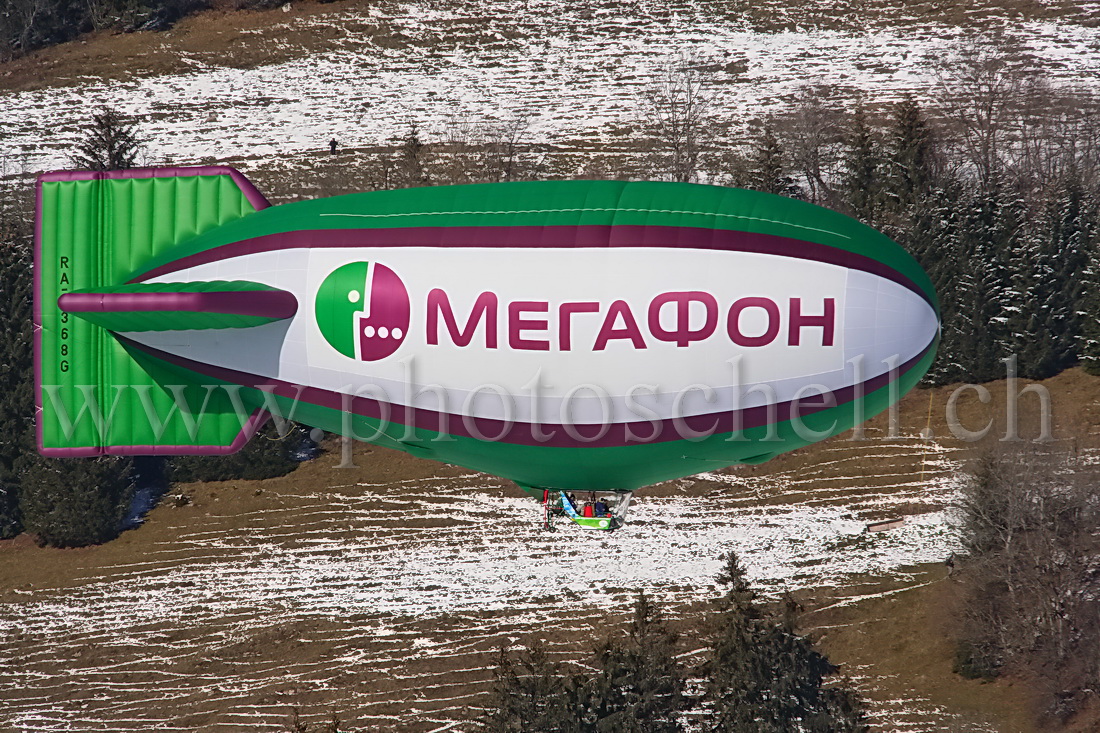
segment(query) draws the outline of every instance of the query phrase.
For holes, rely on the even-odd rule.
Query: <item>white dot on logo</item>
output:
[[[368,325],[364,327],[363,332],[366,337],[369,338],[373,337],[375,333],[375,330],[373,326]]]
[[[398,327],[392,328],[391,334],[394,339],[398,339],[402,338],[402,330]]]
[[[352,303],[357,303],[360,299],[361,293],[357,290],[352,290],[348,292],[348,300]]]
[[[388,330],[385,326],[378,328],[378,334],[380,338],[386,338],[388,335]]]

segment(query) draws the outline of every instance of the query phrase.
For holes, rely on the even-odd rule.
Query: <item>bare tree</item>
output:
[[[489,180],[504,181],[514,180],[524,177],[526,167],[522,152],[522,144],[527,132],[528,118],[520,116],[503,122],[490,125],[486,127],[484,162],[485,171]]]
[[[827,205],[835,205],[833,187],[839,176],[842,153],[843,113],[832,98],[830,90],[822,86],[808,86],[801,88],[787,111],[771,120],[787,158],[800,183],[804,183],[807,199],[812,202]]]
[[[681,182],[691,182],[697,179],[701,152],[708,147],[714,136],[714,130],[708,115],[713,96],[706,87],[706,76],[699,61],[690,57],[683,56],[662,66],[654,83],[645,93],[646,122],[650,130],[658,167],[670,180]]]
[[[525,139],[529,122],[525,116],[518,115],[501,121],[460,119],[451,121],[445,126],[431,162],[432,175],[437,181],[445,183],[462,183],[522,180],[532,178],[538,166]]]
[[[1071,172],[1079,176],[1086,186],[1095,185],[1100,181],[1100,94],[1089,88],[1069,88],[1057,85],[1042,77],[1031,77],[1024,82],[1021,90],[1016,132],[1017,149],[1014,162],[1014,173],[1020,189],[1026,191],[1048,192]]]
[[[1018,59],[1005,45],[1003,39],[971,39],[940,65],[937,82],[940,113],[949,124],[949,130],[981,186],[989,187],[996,176],[1004,170],[1011,152],[1011,130],[1022,97],[1023,79],[1018,67]]]
[[[992,676],[1002,669],[1026,673],[1043,681],[1047,715],[1058,717],[1072,714],[1100,683],[1100,536],[1095,529],[1100,522],[1100,498],[1095,487],[1100,474],[1094,467],[1078,465],[1071,456],[1019,450],[1015,445],[1011,453],[1005,449],[983,456],[963,492],[960,509],[965,556],[960,577],[963,599],[959,670],[967,674]]]
[[[5,3],[3,12],[0,12],[0,60],[7,60],[26,52],[43,43],[43,26],[48,27],[48,23],[43,22],[50,14],[49,3],[44,0],[11,0]]]

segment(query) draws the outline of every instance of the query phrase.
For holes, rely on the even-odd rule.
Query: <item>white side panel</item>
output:
[[[423,391],[434,386],[446,393],[446,412],[529,421],[537,410],[539,421],[557,422],[566,403],[574,423],[639,420],[638,403],[664,418],[708,413],[776,401],[811,395],[819,389],[836,390],[882,374],[918,355],[934,339],[938,326],[933,309],[917,294],[894,282],[871,274],[813,261],[751,253],[650,248],[560,249],[314,248],[264,252],[206,264],[158,278],[157,282],[248,279],[295,293],[300,304],[293,320],[252,329],[126,334],[134,340],[200,362],[343,393],[374,387],[393,403],[438,410],[437,396]],[[397,272],[409,293],[412,321],[401,346],[392,357],[371,363],[343,356],[328,344],[318,328],[315,313],[316,292],[335,268],[355,261],[378,262]],[[710,293],[717,302],[718,325],[707,338],[682,346],[657,338],[648,325],[650,302],[662,293],[691,291]],[[464,325],[479,294],[489,291],[497,294],[497,349],[486,348],[483,323],[468,346],[455,345],[441,319],[438,345],[428,344],[427,301],[432,289],[445,290],[460,326]],[[745,297],[770,299],[781,312],[777,337],[763,346],[737,346],[726,329],[730,305]],[[528,319],[546,318],[546,328],[528,328],[522,338],[549,341],[546,352],[509,347],[508,304],[519,301],[547,302],[547,314],[526,313]],[[624,338],[610,340],[603,351],[592,350],[613,301],[627,302],[644,340],[645,349]],[[821,316],[827,298],[835,303],[833,341],[825,345],[822,326],[803,326],[798,346],[789,343],[790,299],[800,298],[804,315]],[[575,313],[570,320],[571,350],[561,350],[561,303],[597,302],[600,311]],[[745,308],[738,325],[745,336],[763,335],[769,327],[766,310]],[[697,332],[707,318],[703,303],[692,303],[686,328]],[[661,328],[676,330],[675,303],[661,309]]]

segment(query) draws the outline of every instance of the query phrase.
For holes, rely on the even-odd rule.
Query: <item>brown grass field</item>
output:
[[[184,484],[159,503],[140,527],[103,546],[72,550],[39,548],[30,536],[0,543],[0,733],[35,731],[286,731],[295,705],[315,724],[333,713],[351,730],[431,732],[470,731],[485,708],[498,648],[544,638],[561,661],[585,666],[596,642],[622,630],[636,590],[651,592],[682,632],[685,660],[701,659],[700,618],[707,608],[707,578],[662,576],[650,584],[617,582],[616,563],[640,563],[659,569],[674,554],[644,541],[646,533],[666,530],[692,502],[724,506],[730,515],[752,511],[766,524],[787,509],[836,510],[850,523],[926,515],[949,507],[952,484],[972,459],[1005,433],[1006,382],[996,382],[986,405],[969,389],[958,401],[959,418],[970,431],[992,425],[988,439],[973,444],[952,437],[944,415],[955,386],[915,391],[900,401],[898,437],[889,438],[886,415],[869,421],[866,441],[843,435],[755,467],[737,467],[647,488],[628,531],[596,538],[562,530],[549,537],[538,529],[541,509],[507,481],[376,447],[355,447],[356,468],[337,469],[339,445],[282,479]],[[952,674],[955,589],[941,560],[862,574],[817,576],[812,556],[794,594],[806,608],[801,624],[869,699],[876,731],[1033,731],[1029,681],[1008,677],[987,684]],[[388,49],[429,41],[406,38],[378,15],[348,24],[347,12],[398,4],[389,0],[344,0],[328,4],[295,1],[286,12],[213,10],[188,18],[168,33],[96,34],[0,66],[0,92],[68,87],[88,78],[120,81],[187,72],[198,65],[252,68],[366,42]],[[1089,3],[1028,1],[903,3],[863,0],[832,4],[806,0],[752,3],[699,0],[746,15],[761,33],[808,27],[849,30],[857,13],[872,30],[875,25],[1017,23],[1062,17],[1095,27]],[[240,165],[274,201],[362,189],[355,164],[372,150],[343,148],[335,157],[295,154],[269,166],[246,150],[221,163]],[[1093,462],[1100,447],[1100,379],[1073,369],[1043,383],[1052,396],[1055,448]],[[616,170],[618,151],[576,140],[550,163],[571,170]],[[500,581],[481,595],[445,578],[475,571],[491,557]],[[1034,395],[1020,398],[1020,434],[1026,439],[1037,437],[1039,416]],[[537,588],[523,565],[566,565],[565,580]],[[733,532],[720,543],[692,548],[701,563],[740,545]],[[761,587],[774,596],[786,582],[761,573]],[[623,547],[647,547],[650,555],[627,557]],[[856,534],[854,543],[892,541],[887,532],[879,539]],[[455,32],[477,34],[477,17]],[[1081,720],[1076,731],[1100,730]]]
[[[540,508],[507,482],[376,447],[356,447],[356,469],[337,469],[338,445],[335,449],[278,480],[189,484],[175,489],[192,500],[185,507],[164,499],[142,526],[103,546],[74,550],[39,549],[28,536],[0,544],[0,708],[0,730],[282,730],[294,705],[315,721],[334,711],[352,730],[468,730],[484,708],[497,648],[544,637],[561,659],[583,664],[597,641],[621,628],[635,589],[610,587],[605,597],[589,594],[583,585],[533,591],[521,605],[471,602],[453,611],[418,612],[357,604],[357,593],[403,594],[418,582],[409,574],[434,554],[462,566],[486,541],[478,522],[499,523],[498,502],[516,517],[512,535],[538,540]],[[1031,731],[1027,682],[1008,678],[988,684],[952,675],[952,583],[941,563],[848,579],[836,587],[803,588],[796,594],[807,609],[802,624],[870,699],[879,730]],[[759,466],[728,469],[717,475],[739,476],[740,484],[685,480],[652,487],[639,499],[659,515],[663,502],[686,497],[708,502],[720,496],[759,506],[842,504],[864,521],[925,512],[943,497],[922,499],[911,479],[935,480],[945,469],[931,467],[926,444],[954,451],[957,467],[983,448],[951,439],[943,415],[952,387],[911,392],[900,404],[900,433],[913,450],[885,450],[899,441],[885,439],[886,415],[869,422],[867,440],[853,442],[841,436]],[[1100,380],[1073,369],[1043,384],[1051,392],[1057,445],[1085,456],[1094,453],[1100,426]],[[685,635],[685,655],[699,659],[698,622],[706,604],[698,590],[659,586],[653,591]],[[617,534],[593,540],[561,531],[552,546],[583,575],[587,556],[613,552]],[[970,394],[959,402],[960,419],[972,429],[992,419],[1001,433],[1006,384],[988,384],[994,399],[985,406]],[[325,559],[350,547],[363,554],[363,575],[327,574]],[[1037,435],[1037,399],[1027,394],[1021,401],[1021,434]],[[454,511],[465,495],[485,507],[484,520]],[[272,576],[264,558],[273,553],[292,560]],[[425,609],[449,590],[424,586]],[[931,402],[933,442],[914,437],[927,423]],[[906,495],[884,508],[880,500],[895,489]],[[126,617],[138,607],[148,616]]]

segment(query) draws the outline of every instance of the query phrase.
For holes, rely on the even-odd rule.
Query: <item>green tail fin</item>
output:
[[[50,456],[117,454],[224,453],[239,449],[263,419],[258,412],[250,415],[232,391],[183,383],[181,377],[146,360],[135,359],[109,331],[150,323],[132,311],[70,313],[58,306],[59,297],[95,294],[114,297],[143,290],[125,284],[135,271],[169,248],[270,205],[240,173],[226,166],[101,172],[64,172],[43,174],[38,181],[35,261],[36,415],[39,451]],[[206,317],[208,328],[220,319],[256,326],[249,314],[229,313]],[[210,292],[227,285],[241,290],[266,287],[252,283],[202,283],[200,289]],[[203,322],[201,314],[184,312],[173,316],[175,324]],[[144,285],[146,294],[156,289]]]

